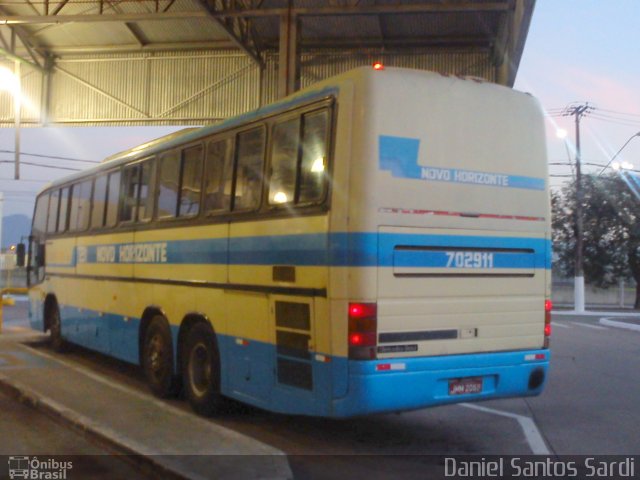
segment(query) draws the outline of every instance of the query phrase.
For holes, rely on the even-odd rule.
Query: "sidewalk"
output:
[[[640,311],[624,310],[612,310],[606,311],[606,306],[604,310],[599,310],[593,309],[582,312],[577,312],[573,310],[560,310],[554,309],[552,312],[552,318],[567,316],[578,316],[599,317],[599,323],[606,326],[626,329],[631,330],[640,331]]]
[[[23,342],[43,340],[43,335],[23,329],[6,329],[0,336],[0,389],[46,413],[52,415],[108,444],[119,453],[132,455],[141,462],[161,473],[163,478],[270,479],[293,479],[286,455],[278,450],[239,433],[219,426],[213,422],[176,408],[149,395],[141,393],[67,362],[58,360],[44,351],[35,350]],[[13,452],[0,452],[8,456]]]

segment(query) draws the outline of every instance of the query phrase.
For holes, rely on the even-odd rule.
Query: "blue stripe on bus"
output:
[[[494,252],[495,262],[492,268],[551,268],[551,241],[543,238],[501,237],[375,233],[335,233],[330,234],[313,234],[241,237],[226,239],[210,239],[144,242],[136,244],[111,244],[75,247],[86,251],[81,254],[75,252],[73,257],[81,263],[148,264],[191,264],[276,265],[362,267],[392,267],[399,257],[401,266],[436,267],[442,266],[444,252],[448,249],[525,250],[533,252]],[[413,247],[441,248],[441,253],[413,255],[410,265],[403,254],[394,259],[397,247]]]
[[[510,175],[502,173],[467,170],[422,165],[418,164],[420,144],[420,139],[381,135],[378,139],[379,157],[379,169],[383,171],[389,171],[394,178],[414,179],[472,185],[538,190],[543,191],[546,183],[544,178]]]
[[[449,251],[443,250],[397,250],[394,255],[394,267],[419,267],[442,268],[468,268],[485,270],[490,269],[532,269],[536,267],[536,258],[533,250],[529,252],[480,251],[458,250]]]

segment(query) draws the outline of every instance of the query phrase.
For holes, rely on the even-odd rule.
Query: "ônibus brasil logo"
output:
[[[10,479],[45,480],[67,480],[67,471],[72,469],[72,462],[68,461],[59,461],[52,459],[40,460],[36,457],[31,458],[27,456],[10,456],[8,461],[9,475]]]

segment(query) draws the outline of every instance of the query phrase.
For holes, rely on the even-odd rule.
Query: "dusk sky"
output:
[[[583,162],[604,165],[632,135],[640,131],[640,11],[640,0],[538,0],[514,88],[535,94],[547,112],[549,163],[566,163],[574,160],[574,129],[573,118],[562,116],[562,109],[574,102],[589,102],[595,109],[581,121],[582,153]],[[105,157],[165,134],[176,129],[152,127],[120,128],[68,128],[21,129],[22,152],[62,156],[98,161]],[[23,181],[12,181],[13,165],[2,163],[0,167],[0,189],[4,194],[4,215],[23,214],[31,216],[35,193],[48,181],[72,172],[23,165],[22,170]],[[640,169],[640,137],[633,139],[618,157]],[[555,175],[571,175],[570,165],[551,165],[551,187],[556,188],[569,178]],[[0,129],[0,150],[13,150],[14,129],[10,128]],[[567,149],[563,140],[556,137],[557,127],[567,130]],[[0,161],[13,161],[13,154],[0,152]],[[24,155],[23,161],[53,163]],[[600,167],[586,165],[586,173],[599,172]],[[57,164],[77,168],[78,163],[61,162]]]

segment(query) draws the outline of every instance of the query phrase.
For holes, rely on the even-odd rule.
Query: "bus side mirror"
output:
[[[24,243],[20,243],[16,245],[16,266],[20,267],[24,267],[25,265],[25,260],[26,246]]]

